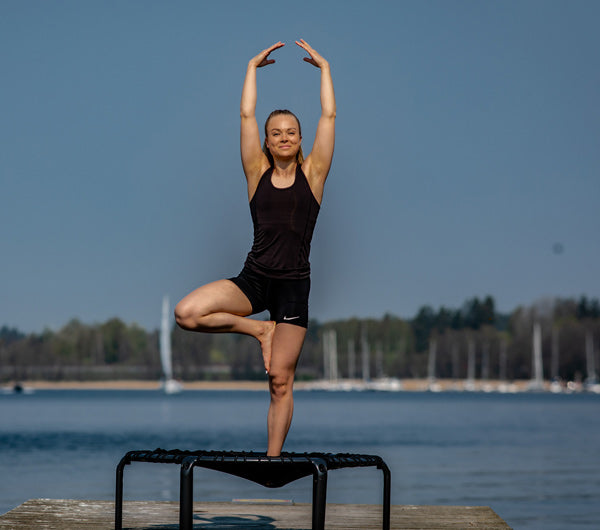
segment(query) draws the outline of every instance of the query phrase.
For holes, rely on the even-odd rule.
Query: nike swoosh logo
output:
[[[284,321],[288,321],[298,319],[301,317],[299,316],[290,317],[284,316],[283,319]]]

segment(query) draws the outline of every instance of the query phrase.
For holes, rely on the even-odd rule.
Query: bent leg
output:
[[[232,282],[228,280],[218,280],[198,288],[182,299],[175,308],[175,318],[178,325],[185,330],[215,333],[225,333],[229,332],[249,335],[259,340],[265,361],[266,369],[269,370],[267,361],[271,355],[271,345],[275,326],[275,322],[245,318],[252,313],[252,305],[244,293]]]
[[[267,421],[268,427],[268,446],[267,455],[276,457],[280,454],[292,421],[293,411],[293,385],[295,372],[306,333],[306,329],[302,327],[283,323],[276,325],[272,346],[271,368],[269,372],[269,386],[271,398]]]
[[[182,299],[175,307],[175,316],[177,324],[184,329],[196,331],[217,332],[231,331],[231,327],[235,325],[236,319],[229,319],[226,315],[239,317],[250,315],[252,311],[251,303],[240,289],[232,282],[228,280],[219,280],[199,287]]]

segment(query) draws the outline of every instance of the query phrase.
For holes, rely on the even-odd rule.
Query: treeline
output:
[[[405,378],[434,376],[440,378],[526,379],[532,377],[532,331],[535,322],[541,324],[544,377],[577,380],[592,376],[598,364],[598,340],[600,336],[600,305],[597,299],[549,299],[527,307],[520,307],[509,314],[498,313],[492,296],[468,299],[462,307],[453,309],[423,306],[412,319],[403,319],[387,314],[381,319],[351,319],[323,323],[311,321],[298,368],[298,379],[316,379],[328,375],[329,365],[324,362],[323,336],[335,331],[339,377],[362,377],[365,372],[372,378],[382,376]],[[0,328],[0,381],[141,379],[158,380],[161,376],[158,330],[148,331],[134,324],[128,325],[116,318],[99,325],[87,325],[74,319],[58,331],[46,330],[39,334],[25,334],[16,329],[4,327]],[[254,339],[240,335],[191,333],[174,326],[172,333],[173,365],[175,378],[189,380],[264,379],[260,348]]]

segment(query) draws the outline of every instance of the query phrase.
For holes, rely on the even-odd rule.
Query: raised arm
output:
[[[283,46],[283,42],[278,42],[258,54],[249,61],[243,87],[240,107],[241,125],[240,143],[242,164],[248,183],[249,196],[253,195],[261,175],[265,171],[269,164],[265,154],[263,153],[260,141],[260,134],[255,114],[257,97],[256,72],[258,68],[275,63],[273,59],[268,58],[271,52]]]
[[[305,41],[301,39],[295,43],[305,50],[310,56],[303,59],[308,62],[321,70],[320,98],[321,106],[321,114],[317,128],[315,139],[311,153],[306,158],[303,168],[316,199],[320,202],[322,197],[324,184],[330,168],[334,150],[335,138],[335,129],[336,107],[335,98],[329,63]]]

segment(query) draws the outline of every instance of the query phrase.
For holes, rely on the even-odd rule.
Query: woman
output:
[[[311,240],[334,150],[336,105],[329,63],[304,41],[295,42],[310,55],[303,59],[321,70],[321,115],[311,153],[304,159],[301,147],[302,139],[300,123],[290,111],[274,111],[266,121],[264,145],[261,149],[259,129],[255,115],[257,97],[256,78],[257,69],[276,62],[268,57],[275,50],[285,45],[281,42],[274,44],[249,61],[241,97],[241,159],[247,182],[248,196],[254,227],[254,243],[239,277],[214,282],[200,287],[181,300],[175,309],[176,322],[184,329],[207,332],[235,332],[255,337],[260,343],[265,367],[268,374],[271,400],[268,415],[268,456],[279,456],[290,426],[293,412],[292,390],[295,371],[305,336],[308,322],[308,298],[310,286],[310,266],[308,260]],[[247,318],[266,309],[270,311],[270,322]]]

